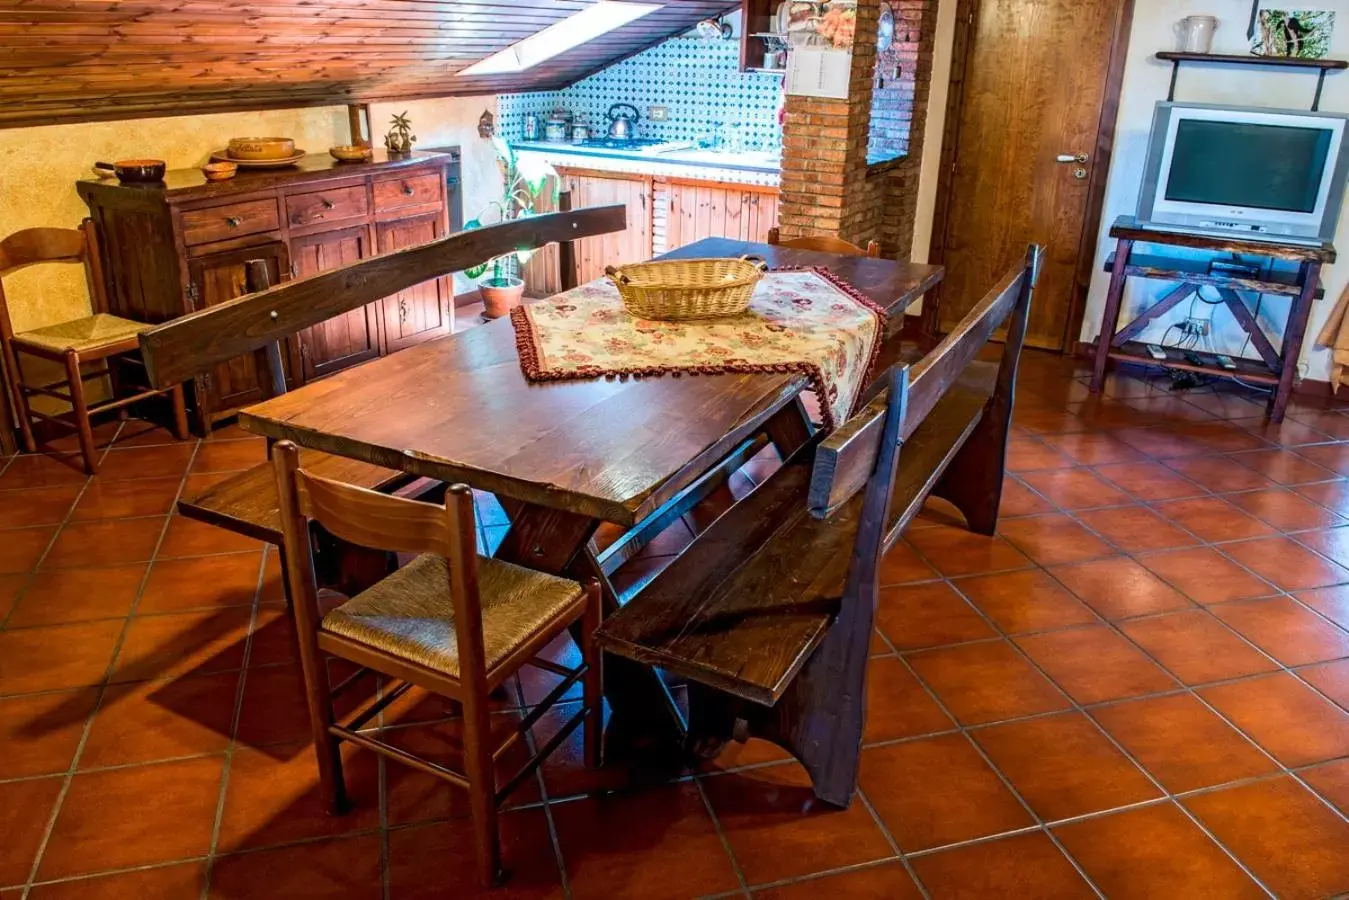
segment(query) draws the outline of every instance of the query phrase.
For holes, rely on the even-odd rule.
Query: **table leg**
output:
[[[812,432],[809,416],[799,394],[791,403],[786,405],[768,420],[764,428],[765,432],[778,451],[780,459],[786,460],[810,439]]]
[[[1102,390],[1109,352],[1117,327],[1125,284],[1127,279],[1125,273],[1133,241],[1122,238],[1118,241],[1115,261],[1096,345],[1093,372],[1090,388],[1092,393],[1098,393]]]
[[[589,517],[533,505],[502,501],[512,522],[496,553],[497,558],[533,569],[584,581],[594,577],[601,583],[605,616],[619,609],[617,595],[603,569],[587,545],[599,522]],[[611,709],[610,744],[612,750],[614,734],[622,734],[625,742],[679,749],[684,737],[683,723],[667,687],[653,669],[622,658],[606,655],[604,662],[604,690]]]
[[[1313,261],[1304,261],[1301,266],[1301,293],[1293,300],[1285,329],[1281,352],[1282,364],[1279,381],[1271,398],[1268,410],[1269,419],[1274,425],[1282,422],[1289,401],[1310,314],[1319,280],[1321,263]]]

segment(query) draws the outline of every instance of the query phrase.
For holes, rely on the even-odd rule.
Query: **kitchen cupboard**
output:
[[[582,283],[602,277],[606,266],[643,261],[706,237],[725,237],[766,243],[769,230],[777,225],[778,187],[761,186],[558,167],[560,186],[572,191],[572,208],[619,203],[627,207],[628,227],[623,233],[581,239],[576,242],[577,282]],[[529,294],[542,297],[560,291],[555,246],[537,252],[523,271]],[[539,212],[552,210],[551,191],[545,191],[538,205]]]
[[[89,178],[76,184],[99,230],[111,313],[157,323],[245,294],[245,264],[251,259],[266,259],[273,283],[316,274],[372,256],[434,240],[447,234],[446,176],[452,156],[419,152],[396,160],[377,150],[374,162],[345,165],[315,154],[285,169],[242,171],[230,181],[210,183],[196,170],[173,170],[157,185],[126,185]],[[448,277],[434,280],[305,329],[288,342],[284,352],[288,381],[296,385],[452,331],[452,287]],[[214,367],[195,380],[193,394],[200,422],[205,426],[260,398],[250,356]]]
[[[409,288],[381,301],[387,352],[394,352],[448,332],[451,326],[452,291],[447,280],[439,279]],[[378,223],[377,228],[378,253],[386,253],[435,240],[444,235],[444,222],[438,213]]]

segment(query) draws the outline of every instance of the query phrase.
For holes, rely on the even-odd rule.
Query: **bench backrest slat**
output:
[[[1009,272],[962,320],[940,344],[908,370],[906,407],[898,435],[900,442],[912,435],[943,395],[970,364],[995,331],[1008,319],[1019,300],[1028,307],[1030,292],[1039,262],[1039,248],[1031,247],[1024,264]],[[881,448],[890,396],[887,388],[824,440],[817,451],[808,502],[811,512],[819,518],[832,514],[863,488],[874,473]]]
[[[624,231],[627,227],[625,206],[615,205],[546,214],[454,234],[440,240],[367,259],[307,278],[291,281],[177,318],[140,335],[140,342],[151,385],[160,388],[187,380],[218,363],[257,350],[328,319],[435,278],[478,265],[487,259],[521,249],[535,249],[551,243]]]

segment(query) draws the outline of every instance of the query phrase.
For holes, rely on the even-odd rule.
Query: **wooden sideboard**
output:
[[[99,229],[111,312],[155,324],[245,294],[245,263],[251,259],[266,259],[274,282],[315,274],[356,260],[434,240],[447,233],[446,172],[452,156],[419,152],[396,160],[377,150],[373,162],[347,165],[313,153],[296,166],[281,169],[244,171],[226,182],[208,183],[196,169],[170,171],[159,185],[123,185],[110,180],[82,179],[76,186]],[[288,383],[298,384],[450,332],[453,322],[453,291],[448,277],[426,283],[311,327],[288,342],[285,357]],[[195,402],[203,427],[261,398],[252,357],[239,357],[195,379]]]

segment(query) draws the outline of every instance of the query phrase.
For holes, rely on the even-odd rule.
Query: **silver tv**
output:
[[[1160,230],[1230,236],[1277,242],[1316,243],[1333,240],[1349,175],[1349,154],[1345,139],[1349,114],[1165,102],[1156,107],[1137,218],[1138,224]]]

